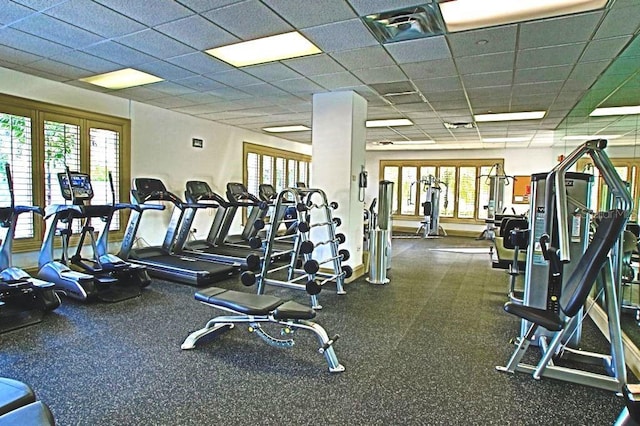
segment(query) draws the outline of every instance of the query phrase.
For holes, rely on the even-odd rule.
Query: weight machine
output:
[[[502,220],[502,212],[504,212],[504,188],[510,184],[510,182],[515,180],[515,176],[506,175],[504,169],[500,163],[495,163],[487,175],[480,175],[479,179],[486,177],[485,184],[489,185],[489,201],[484,207],[487,211],[487,217],[485,221],[486,227],[477,239],[480,240],[484,239],[489,240],[493,240],[495,236],[496,224],[500,220]]]
[[[440,206],[440,198],[442,191],[442,187],[444,187],[444,194],[443,203],[445,210],[448,205],[448,187],[446,183],[431,175],[422,177],[419,181],[411,182],[409,201],[411,204],[413,199],[413,185],[422,185],[423,192],[426,192],[425,201],[421,203],[423,210],[424,218],[415,234],[422,232],[422,238],[434,237],[447,234],[439,224]]]

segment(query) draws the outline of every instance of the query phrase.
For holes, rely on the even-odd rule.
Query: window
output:
[[[90,173],[95,194],[92,204],[109,204],[128,198],[129,187],[130,175],[129,156],[130,124],[129,120],[29,100],[0,94],[0,161],[11,165],[16,205],[46,205],[65,203],[60,190],[57,175],[68,167],[71,171]],[[21,251],[40,249],[44,232],[44,222],[25,213],[19,218],[14,249]],[[114,238],[122,238],[123,231],[121,224],[128,214],[127,210],[121,210],[114,216],[111,226]],[[0,188],[0,203],[4,206],[10,202],[3,169],[0,174],[4,188]],[[114,183],[113,195],[109,181],[110,172]],[[76,232],[81,228],[78,222],[74,228]],[[96,221],[95,226],[101,225]]]
[[[309,183],[309,164],[311,160],[309,156],[288,151],[280,150],[263,146],[246,143],[244,145],[244,181],[248,190],[252,193],[257,195],[258,191],[258,186],[257,182],[271,184],[278,191],[288,187],[295,187],[298,181],[308,185]]]
[[[440,217],[460,221],[477,221],[486,218],[487,211],[482,207],[487,205],[489,200],[489,187],[485,178],[496,163],[503,164],[503,160],[489,159],[481,160],[384,160],[380,162],[382,179],[393,181],[394,185],[392,211],[394,215],[401,216],[421,217],[423,212],[421,206],[426,196],[422,182],[429,180],[437,180],[440,190]]]

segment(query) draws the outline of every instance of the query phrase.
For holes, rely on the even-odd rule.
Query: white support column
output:
[[[363,97],[352,91],[323,93],[313,95],[311,187],[322,189],[327,195],[328,202],[336,201],[339,206],[333,213],[333,217],[340,217],[342,224],[335,232],[346,235],[346,242],[339,247],[349,250],[351,257],[346,263],[354,269],[352,279],[364,274],[363,263],[363,216],[364,202],[359,200],[359,175],[365,164],[365,155],[367,102]],[[330,257],[328,251],[318,250],[326,254],[325,258]]]

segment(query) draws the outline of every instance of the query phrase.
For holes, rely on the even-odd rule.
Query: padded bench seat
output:
[[[21,426],[53,426],[55,423],[54,418],[49,408],[45,404],[40,401],[36,401],[0,416],[0,426],[20,425]]]
[[[266,315],[273,314],[274,318],[281,320],[292,319],[311,319],[315,317],[315,310],[293,301],[284,301],[274,296],[240,292],[232,290],[228,290],[216,287],[210,287],[195,293],[195,299],[201,302],[229,309],[242,314],[249,315]]]
[[[19,381],[7,378],[0,378],[0,415],[3,415],[20,407],[35,402],[36,399],[33,390],[27,385]]]

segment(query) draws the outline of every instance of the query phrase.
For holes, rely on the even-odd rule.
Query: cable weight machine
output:
[[[515,176],[506,175],[503,166],[499,163],[495,163],[487,175],[480,175],[477,179],[486,178],[485,184],[489,185],[489,198],[488,203],[484,207],[487,211],[487,217],[485,221],[486,227],[477,239],[480,240],[484,239],[489,240],[493,240],[495,236],[496,224],[502,217],[504,210],[504,189],[513,181],[515,181]]]
[[[448,185],[431,174],[423,177],[419,180],[411,183],[409,195],[409,203],[413,204],[413,185],[422,186],[422,191],[425,192],[425,201],[421,203],[423,210],[424,220],[420,222],[420,225],[415,234],[422,234],[423,238],[435,237],[443,235],[446,236],[446,233],[439,223],[440,209],[440,198],[444,186],[444,192],[443,203],[445,210],[448,205]]]

